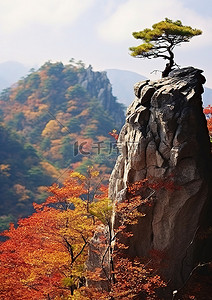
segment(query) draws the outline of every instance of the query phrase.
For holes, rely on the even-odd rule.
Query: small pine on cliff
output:
[[[165,18],[166,19],[158,23],[152,25],[152,29],[147,28],[141,31],[137,32],[133,32],[134,38],[143,40],[143,42],[140,46],[132,47],[129,49],[133,52],[130,54],[134,57],[151,59],[160,57],[168,61],[166,67],[162,73],[162,77],[167,77],[172,70],[175,65],[173,49],[178,45],[185,42],[189,42],[192,37],[202,34],[202,31],[198,29],[194,29],[189,26],[184,26],[180,20],[172,21],[171,19]]]

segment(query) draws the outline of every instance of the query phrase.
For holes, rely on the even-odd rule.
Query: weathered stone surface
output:
[[[195,264],[201,259],[200,254],[195,250],[200,248],[197,236],[202,224],[202,217],[207,223],[206,208],[211,198],[211,161],[210,146],[206,122],[202,109],[201,94],[203,90],[202,85],[205,81],[201,70],[190,67],[171,72],[169,77],[154,81],[146,81],[136,84],[135,89],[136,98],[127,111],[126,122],[120,134],[118,142],[121,154],[118,158],[110,179],[110,196],[113,200],[120,201],[126,197],[126,185],[145,178],[150,178],[154,181],[161,180],[165,182],[170,175],[177,189],[172,191],[163,188],[156,191],[154,204],[134,228],[134,235],[130,242],[129,254],[142,257],[148,254],[151,249],[156,249],[165,253],[165,263],[167,267],[162,270],[173,288],[179,288],[184,283]]]
[[[124,121],[124,113],[122,108],[118,102],[117,104],[116,98],[113,96],[112,91],[112,87],[110,82],[107,76],[106,72],[95,72],[93,71],[91,66],[90,66],[84,71],[86,72],[79,73],[78,76],[79,83],[82,87],[86,89],[91,96],[99,100],[100,102],[103,106],[106,111],[112,116],[118,127],[123,125]],[[95,81],[95,85],[93,84]]]
[[[106,277],[104,272],[109,273],[108,266],[109,268],[109,252],[106,251],[108,247],[103,247],[102,244],[101,237],[102,239],[103,235],[106,240],[108,237],[108,232],[105,226],[101,225],[103,226],[99,226],[98,230],[94,235],[89,244],[88,258],[86,265],[88,271],[93,272],[94,272],[94,270],[98,268],[102,269],[100,274],[102,280],[96,281],[92,280],[89,278],[87,278],[87,285],[90,286],[107,290],[109,289],[108,281]],[[104,262],[102,261],[104,252],[105,253],[104,260]],[[102,268],[103,264],[104,266],[104,271]]]

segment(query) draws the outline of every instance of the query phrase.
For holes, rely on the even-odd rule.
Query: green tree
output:
[[[29,169],[27,173],[27,177],[34,186],[45,185],[47,185],[51,183],[50,177],[49,179],[44,172],[44,170],[39,166],[33,166],[33,167]]]
[[[38,89],[41,82],[40,75],[37,73],[33,71],[33,73],[29,74],[25,80],[26,80],[26,81],[29,85],[32,90],[34,90]]]
[[[24,88],[26,89],[22,89],[18,91],[15,97],[15,101],[16,101],[23,104],[24,103],[26,102],[28,98],[31,94],[32,93],[30,89]]]
[[[71,99],[79,99],[85,97],[86,93],[86,91],[80,84],[76,84],[76,86],[75,84],[67,94]]]
[[[67,136],[63,138],[62,143],[60,150],[59,151],[61,155],[62,153],[63,158],[61,163],[63,167],[67,167],[73,162],[74,162],[73,152],[74,144],[73,146],[74,142],[69,136]]]
[[[144,43],[136,47],[129,47],[130,51],[132,51],[131,56],[141,58],[148,58],[148,59],[161,57],[168,61],[164,70],[162,73],[162,77],[166,77],[170,72],[173,68],[175,64],[173,50],[175,46],[180,44],[183,42],[189,42],[192,37],[202,34],[202,31],[198,29],[194,29],[189,26],[184,26],[180,20],[175,21],[175,22],[165,17],[165,20],[158,23],[152,25],[152,29],[147,28],[141,31],[137,32],[133,32],[134,38],[143,40]]]
[[[45,137],[45,139],[44,137],[40,144],[40,147],[42,151],[49,150],[49,149],[51,146],[51,141],[49,137]]]
[[[8,121],[8,124],[7,125],[12,128],[18,131],[19,130],[23,130],[24,126],[24,123],[26,120],[25,116],[23,112],[17,112],[19,113],[15,113],[12,119]]]
[[[71,133],[75,133],[80,132],[81,128],[81,126],[80,128],[81,123],[80,119],[77,117],[72,117],[68,122],[67,126],[69,130]]]

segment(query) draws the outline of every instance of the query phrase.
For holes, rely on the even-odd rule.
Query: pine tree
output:
[[[194,29],[189,26],[184,26],[180,20],[175,21],[165,18],[165,20],[158,23],[152,25],[152,29],[147,28],[141,31],[137,32],[133,32],[134,38],[143,40],[144,43],[136,47],[129,47],[130,51],[132,51],[131,56],[139,58],[148,58],[148,59],[161,57],[168,61],[164,70],[162,73],[162,77],[167,77],[175,65],[173,49],[175,48],[175,46],[180,44],[183,42],[189,42],[192,37],[202,34],[202,31],[198,29]]]

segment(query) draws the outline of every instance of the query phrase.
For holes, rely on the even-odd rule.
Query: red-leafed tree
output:
[[[69,179],[64,182],[64,186],[60,187],[55,184],[48,189],[53,195],[48,197],[45,203],[39,205],[35,204],[36,213],[28,218],[19,221],[17,229],[12,224],[9,230],[4,232],[4,236],[10,238],[0,245],[0,299],[64,299],[68,299],[73,295],[75,290],[84,283],[85,263],[87,256],[86,248],[93,235],[96,225],[89,211],[90,202],[96,201],[95,196],[104,197],[105,189],[98,180],[95,184],[91,184],[91,180],[98,178],[98,172],[89,169],[87,177],[76,172],[72,172]]]
[[[208,128],[211,141],[212,141],[212,106],[210,105],[208,105],[203,111],[206,116],[207,122],[207,124]]]
[[[112,132],[109,132],[109,136],[110,134],[117,142],[119,135],[120,134],[118,134],[116,129],[113,129]]]
[[[149,183],[148,180],[142,180],[133,184],[129,184],[127,188],[127,199],[123,201],[115,203],[114,207],[114,211],[117,217],[116,225],[116,229],[112,229],[111,218],[111,210],[104,207],[99,208],[95,207],[96,211],[92,213],[103,222],[104,228],[100,227],[97,236],[99,241],[93,245],[92,250],[96,253],[92,258],[98,260],[99,265],[94,271],[90,269],[87,275],[90,283],[89,288],[82,289],[82,294],[91,299],[159,299],[157,295],[157,290],[166,286],[165,282],[155,273],[155,262],[152,258],[148,261],[142,260],[138,258],[132,258],[127,255],[128,243],[127,242],[133,235],[129,229],[137,224],[139,218],[146,217],[142,210],[142,206],[152,206],[152,198],[155,192],[154,188],[166,187],[172,189],[174,184],[169,180],[164,186],[164,183]],[[145,191],[146,197],[142,196],[142,190]]]
[[[16,300],[43,299],[132,299],[136,297],[143,297],[143,299],[157,299],[156,290],[165,284],[158,275],[154,274],[153,266],[137,258],[131,259],[125,253],[126,246],[123,242],[123,238],[130,238],[132,234],[127,228],[136,224],[138,218],[143,216],[139,209],[144,205],[151,205],[151,197],[154,192],[151,186],[148,187],[150,192],[146,198],[142,198],[138,192],[148,184],[145,180],[128,186],[129,197],[126,201],[113,205],[107,196],[107,188],[102,185],[98,172],[89,167],[87,177],[76,172],[72,172],[61,188],[55,184],[48,189],[52,195],[42,204],[35,204],[36,212],[28,218],[19,221],[17,228],[12,225],[4,234],[8,239],[0,244],[0,299]],[[98,269],[87,270],[86,264],[89,249],[93,249],[99,258],[100,264]],[[113,206],[119,217],[119,225],[113,234],[111,223]],[[93,246],[93,237],[96,232],[100,232],[100,244]],[[98,283],[85,287],[86,276],[89,282]],[[101,282],[107,282],[107,288],[102,288]],[[115,249],[113,245],[116,240]]]

